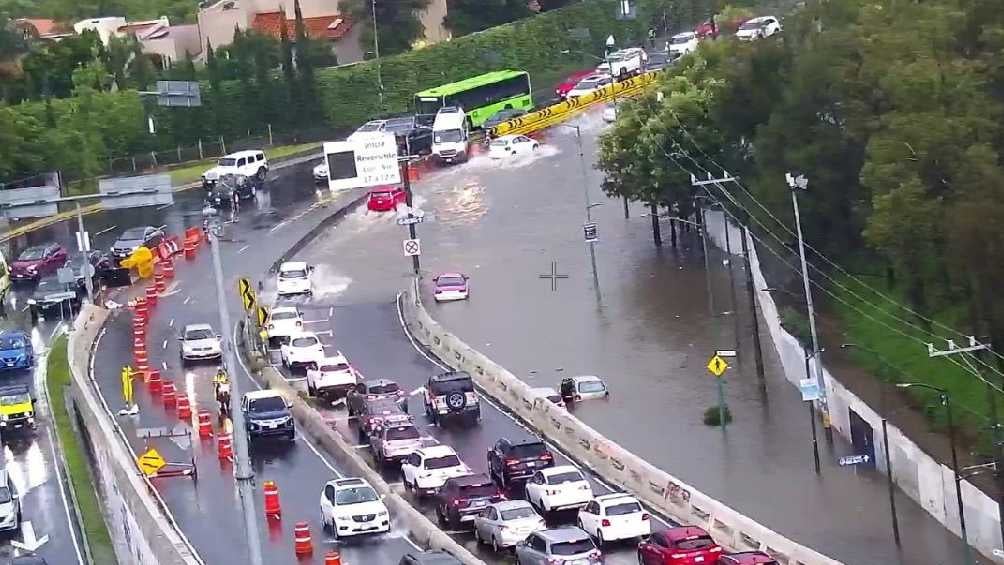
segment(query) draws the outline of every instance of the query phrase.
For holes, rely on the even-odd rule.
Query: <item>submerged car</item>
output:
[[[597,376],[587,375],[585,376],[578,376],[563,378],[560,385],[560,392],[563,399],[567,402],[609,397],[609,391],[604,381]]]
[[[29,369],[34,366],[34,360],[33,349],[30,337],[27,333],[21,330],[4,330],[0,332],[0,369]]]
[[[442,273],[433,278],[434,288],[434,298],[436,302],[441,302],[459,300],[466,300],[469,296],[469,276],[459,273]]]
[[[561,99],[565,99],[570,91],[582,80],[596,73],[594,69],[588,69],[586,70],[578,71],[569,76],[556,87],[555,94]]]
[[[405,192],[402,188],[394,186],[381,186],[370,189],[367,201],[367,209],[371,211],[392,211],[396,209],[398,205],[406,203],[407,197]]]
[[[539,144],[536,140],[524,135],[504,135],[492,140],[489,144],[489,156],[493,159],[499,159],[531,154],[539,149]]]
[[[312,173],[314,179],[316,183],[328,183],[328,166],[327,162],[322,162],[313,168]]]
[[[45,245],[35,246],[25,249],[10,266],[10,278],[15,281],[38,281],[41,277],[54,272],[67,261],[67,251],[60,244],[51,243]]]

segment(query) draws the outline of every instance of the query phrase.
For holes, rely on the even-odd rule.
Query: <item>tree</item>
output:
[[[431,0],[346,0],[344,3],[345,9],[351,16],[356,24],[364,27],[359,39],[362,45],[374,46],[373,23],[375,10],[378,34],[380,55],[385,56],[408,51],[415,42],[425,36],[425,31],[419,15],[428,8]]]
[[[289,34],[285,13],[281,11],[280,30],[280,51],[281,55],[280,62],[287,91],[286,120],[287,124],[298,124],[301,120],[300,110],[303,104],[299,97],[299,90],[296,79],[296,73],[293,62],[293,47]]]
[[[320,114],[319,110],[320,106],[314,73],[314,61],[312,57],[312,51],[309,45],[310,41],[304,22],[299,0],[294,0],[295,32],[296,43],[295,60],[299,76],[297,83],[300,89],[301,116],[315,116]]]
[[[510,22],[533,15],[527,4],[526,0],[449,0],[447,14],[444,23],[451,31],[454,36],[460,36]]]

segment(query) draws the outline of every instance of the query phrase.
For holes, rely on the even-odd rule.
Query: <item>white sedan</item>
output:
[[[582,508],[593,498],[592,487],[579,470],[569,465],[561,465],[537,471],[527,482],[525,486],[526,499],[533,505],[538,512],[546,518],[548,514],[557,511]]]
[[[337,538],[361,534],[386,532],[390,530],[390,521],[388,511],[382,500],[370,484],[361,478],[344,478],[330,481],[325,485],[320,498],[321,521],[324,529]]]
[[[454,449],[445,445],[436,445],[416,450],[402,460],[401,469],[402,478],[406,491],[414,490],[418,496],[434,494],[450,478],[471,474],[470,468],[462,462]]]
[[[181,360],[183,365],[188,361],[221,358],[221,343],[220,336],[216,334],[209,324],[190,324],[185,326],[183,333],[179,338],[181,342]]]
[[[313,168],[313,176],[316,183],[326,183],[328,180],[328,166],[326,162],[322,162]]]
[[[609,74],[594,74],[583,79],[572,88],[568,93],[566,99],[572,99],[590,94],[613,82]]]
[[[288,368],[293,368],[299,366],[318,366],[325,358],[323,345],[317,336],[310,332],[301,332],[291,336],[289,343],[283,344],[280,348],[281,363]]]
[[[489,156],[494,159],[499,159],[529,154],[534,152],[539,149],[539,143],[531,138],[523,135],[504,135],[492,140],[489,145]]]
[[[286,262],[281,264],[277,274],[276,288],[279,296],[302,294],[312,294],[311,274],[314,268],[303,262]]]
[[[639,538],[651,535],[651,524],[650,515],[645,512],[637,499],[624,493],[617,493],[598,496],[579,511],[577,521],[577,525],[595,538],[600,545],[610,541]]]

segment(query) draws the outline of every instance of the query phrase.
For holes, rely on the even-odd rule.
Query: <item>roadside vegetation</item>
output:
[[[707,42],[664,74],[657,91],[624,105],[616,124],[601,140],[600,168],[606,173],[605,192],[655,206],[676,207],[683,216],[695,210],[695,197],[704,196],[753,229],[760,254],[777,266],[771,282],[794,295],[785,301],[797,306],[801,299],[791,200],[785,172],[803,173],[810,182],[799,198],[816,298],[841,326],[840,341],[858,344],[854,357],[884,376],[903,371],[895,380],[921,382],[948,389],[968,435],[985,447],[991,445],[985,418],[989,411],[988,386],[999,404],[1002,360],[996,353],[928,359],[927,342],[944,351],[948,338],[965,347],[970,333],[991,344],[1004,344],[1004,304],[994,292],[1004,276],[1004,234],[997,228],[1004,213],[1004,133],[1000,119],[1004,112],[1004,14],[995,0],[934,0],[917,4],[892,0],[850,0],[839,2],[811,2],[786,20],[781,35],[747,43],[728,38]],[[725,170],[742,180],[697,193],[689,174],[723,176]],[[937,427],[943,423],[943,411],[929,391],[909,390]],[[787,326],[804,335],[798,306],[783,310]]]
[[[62,454],[68,471],[70,484],[77,502],[77,509],[81,518],[91,553],[95,563],[112,564],[117,563],[111,540],[97,496],[96,488],[92,478],[85,447],[81,439],[74,429],[71,417],[66,408],[66,398],[70,384],[70,373],[67,350],[68,338],[64,335],[53,342],[47,358],[47,390],[56,432],[62,449]]]

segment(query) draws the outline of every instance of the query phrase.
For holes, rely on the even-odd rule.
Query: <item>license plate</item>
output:
[[[695,556],[694,561],[697,562],[703,562],[704,560],[704,556]]]
[[[478,507],[482,507],[486,505],[486,501],[480,500],[479,501],[475,501],[473,502],[473,506]]]
[[[270,429],[276,429],[278,426],[278,424],[272,423],[268,423],[270,424],[266,424],[266,427]]]

